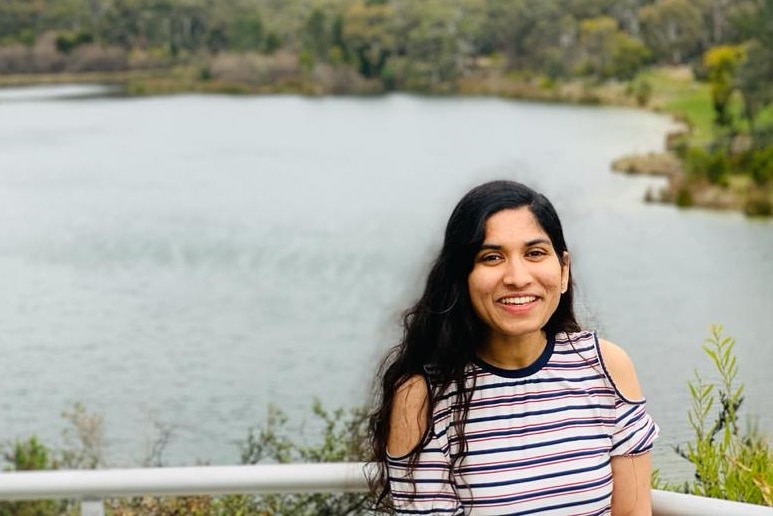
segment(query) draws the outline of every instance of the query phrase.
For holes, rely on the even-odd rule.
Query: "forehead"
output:
[[[539,238],[546,238],[550,240],[549,236],[539,223],[534,215],[528,207],[519,207],[521,208],[508,209],[502,210],[490,216],[486,223],[486,228],[484,240],[487,243],[494,240],[523,241],[529,241]]]

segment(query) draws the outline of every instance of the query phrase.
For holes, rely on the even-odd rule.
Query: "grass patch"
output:
[[[697,82],[688,67],[662,67],[643,72],[637,80],[648,81],[653,87],[651,102],[652,107],[660,111],[671,114],[684,121],[691,127],[692,131],[691,139],[694,144],[707,143],[713,138],[713,119],[714,115],[709,84]]]

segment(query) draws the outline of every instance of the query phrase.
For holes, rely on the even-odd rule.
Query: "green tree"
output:
[[[688,0],[660,0],[653,4],[645,6],[639,11],[639,17],[641,24],[644,41],[653,51],[656,57],[674,64],[684,63],[699,52],[705,28],[701,11]]]
[[[724,46],[714,47],[706,51],[703,56],[703,66],[706,71],[711,87],[712,100],[715,115],[714,122],[718,128],[730,128],[733,122],[730,110],[730,101],[736,85],[736,75],[739,65],[744,58],[743,48],[726,45]]]
[[[530,46],[530,39],[532,32],[540,18],[538,12],[550,9],[551,0],[536,3],[525,0],[488,0],[487,5],[487,13],[485,30],[490,34],[491,46],[504,52],[508,69],[523,69],[527,67],[532,50]]]
[[[614,18],[606,16],[583,20],[580,24],[579,47],[582,57],[580,61],[583,72],[602,78],[632,79],[648,57],[648,52],[642,43],[632,38],[618,29],[618,23]]]
[[[744,104],[744,114],[753,136],[760,136],[756,122],[758,113],[773,101],[773,0],[746,0],[740,4],[734,12],[733,19],[734,25],[739,32],[746,40],[746,57],[740,65],[738,72],[738,88],[743,98]],[[769,146],[772,142],[767,142]]]
[[[745,41],[756,40],[765,47],[773,47],[773,3],[769,0],[735,0],[730,7],[728,16],[732,27],[736,33],[738,41]]]
[[[346,47],[356,57],[360,74],[367,78],[376,78],[380,77],[386,65],[388,58],[394,53],[395,43],[392,27],[394,19],[394,9],[389,5],[375,2],[369,3],[360,1],[350,6],[345,13],[342,34],[342,38]]]
[[[712,46],[720,46],[732,42],[735,35],[731,21],[731,16],[732,8],[739,0],[696,0],[695,5],[701,10],[703,17],[706,30],[704,37],[706,44]]]
[[[561,77],[574,72],[577,43],[579,30],[577,18],[570,13],[563,12],[561,6],[554,2],[549,2],[541,5],[542,10],[524,41],[524,57],[523,62],[531,69],[542,72],[552,77]]]
[[[421,3],[409,1],[396,2],[394,29],[396,44],[396,65],[399,69],[397,79],[400,85],[409,89],[428,88],[442,84],[451,84],[470,64],[470,60],[475,54],[478,34],[483,18],[482,4],[475,0],[462,0],[454,4],[441,0],[429,0]]]
[[[315,8],[308,18],[303,31],[304,48],[313,55],[315,59],[325,61],[328,59],[332,40],[331,27],[328,26],[326,15],[321,9]]]
[[[609,14],[618,20],[619,24],[627,34],[634,38],[641,38],[641,26],[638,13],[641,8],[653,1],[651,0],[615,0],[610,7]]]
[[[231,23],[226,32],[230,50],[241,51],[258,50],[263,48],[265,36],[265,29],[262,17],[258,11],[249,11],[231,20]]]

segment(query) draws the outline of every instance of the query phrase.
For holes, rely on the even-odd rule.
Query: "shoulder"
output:
[[[598,339],[600,358],[605,371],[613,385],[621,396],[626,400],[637,401],[643,399],[641,388],[636,374],[634,365],[628,354],[619,346],[609,341],[602,339]]]
[[[413,451],[422,440],[427,430],[427,414],[429,403],[429,392],[426,379],[419,375],[414,375],[401,384],[395,391],[390,418],[389,430],[387,443],[388,453],[393,456],[398,457],[406,455]]]
[[[584,343],[592,343],[596,340],[596,335],[595,331],[587,330],[580,330],[572,332],[560,331],[554,335],[553,340],[557,343],[573,344]]]
[[[411,407],[418,408],[423,407],[428,398],[428,388],[426,379],[422,376],[417,374],[410,377],[397,388],[395,392],[395,408],[398,404],[404,405],[403,409]]]

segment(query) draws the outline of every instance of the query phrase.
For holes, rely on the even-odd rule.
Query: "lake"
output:
[[[376,97],[218,96],[181,95],[146,98],[118,98],[94,86],[0,90],[0,336],[5,357],[0,364],[0,440],[37,435],[50,444],[60,443],[66,423],[59,414],[77,402],[105,417],[108,464],[121,467],[141,463],[160,427],[172,429],[164,455],[167,464],[238,463],[238,446],[252,426],[264,424],[271,403],[287,413],[292,431],[313,441],[312,401],[318,397],[328,409],[366,404],[371,378],[380,359],[399,334],[399,315],[417,295],[453,205],[470,186],[495,177],[520,180],[546,193],[562,216],[569,245],[583,323],[629,351],[661,433],[654,455],[666,478],[686,478],[690,469],[670,448],[689,439],[687,382],[696,368],[710,377],[712,369],[700,346],[713,323],[719,323],[736,339],[741,381],[746,384],[744,413],[757,416],[762,430],[773,431],[773,403],[767,374],[773,362],[773,224],[739,215],[642,203],[645,191],[662,180],[613,175],[608,164],[620,155],[660,150],[673,123],[664,116],[623,108],[550,105],[497,99],[392,95]]]

